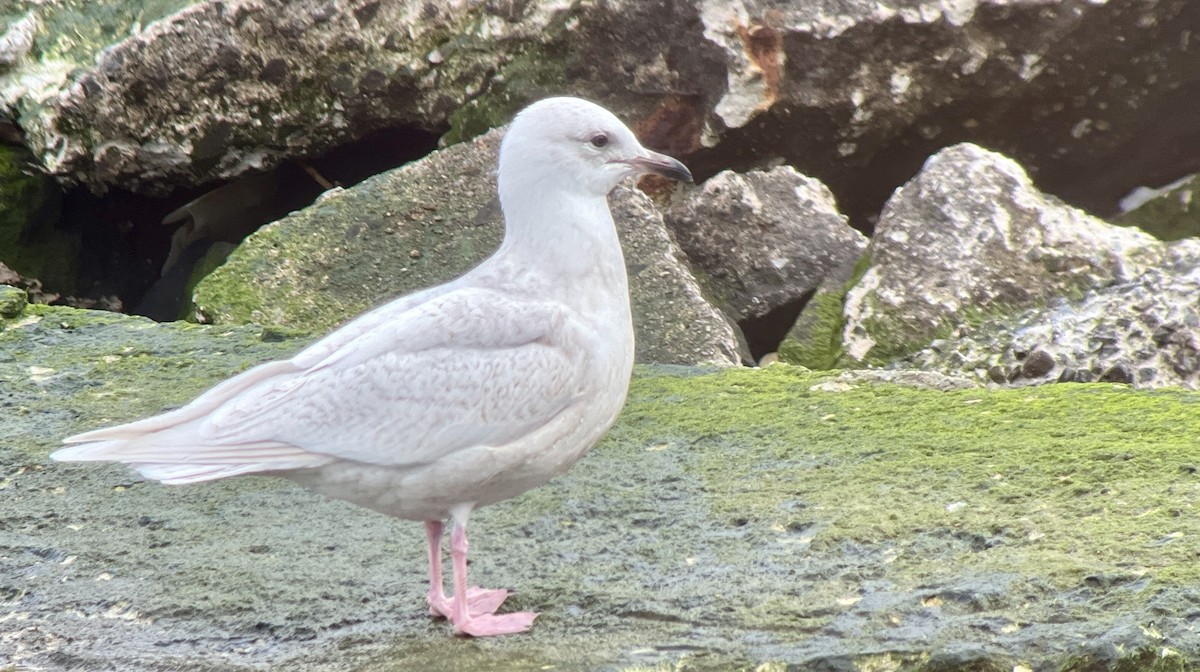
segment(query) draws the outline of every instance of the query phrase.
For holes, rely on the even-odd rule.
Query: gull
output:
[[[537,101],[517,114],[501,143],[497,187],[505,222],[504,242],[492,256],[456,280],[404,296],[363,314],[287,360],[267,362],[220,383],[181,408],[138,421],[70,436],[51,458],[61,461],[114,461],[131,465],[145,477],[167,484],[187,484],[249,474],[280,476],[326,495],[399,518],[425,522],[431,587],[427,599],[432,615],[448,618],[458,636],[490,636],[528,631],[537,613],[496,613],[509,592],[469,586],[467,578],[467,520],[474,509],[514,497],[565,472],[601,439],[623,408],[634,361],[634,339],[625,264],[606,196],[623,179],[649,173],[690,182],[690,171],[676,159],[643,148],[633,133],[610,111],[580,98],[558,97]],[[451,521],[452,595],[443,592],[441,545],[446,521]]]

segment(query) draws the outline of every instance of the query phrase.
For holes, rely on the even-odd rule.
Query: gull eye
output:
[[[601,148],[605,147],[610,142],[607,134],[601,132],[594,135],[590,138],[590,142],[594,147]]]

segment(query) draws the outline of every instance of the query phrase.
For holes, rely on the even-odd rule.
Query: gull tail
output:
[[[223,445],[206,445],[164,432],[130,439],[116,439],[71,445],[50,455],[53,460],[74,462],[105,461],[121,462],[134,468],[145,477],[167,484],[188,484],[248,474],[317,467],[333,461],[329,457],[315,454],[285,443],[268,441]],[[90,432],[79,436],[84,437],[94,434]]]
[[[295,371],[295,366],[285,362],[272,362],[246,372],[215,387],[180,409],[126,424],[86,432],[63,439],[67,446],[49,455],[53,460],[68,462],[111,461],[130,465],[147,478],[170,484],[185,484],[219,479],[246,474],[318,467],[332,462],[333,458],[311,452],[285,442],[266,440],[221,443],[206,441],[197,427],[205,417],[232,397],[270,376]]]

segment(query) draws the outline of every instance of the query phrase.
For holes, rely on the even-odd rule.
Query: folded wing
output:
[[[428,297],[418,303],[403,299],[370,312],[288,360],[264,364],[216,386],[181,409],[136,422],[72,436],[52,458],[70,461],[118,461],[133,465],[146,476],[170,483],[186,483],[249,473],[317,467],[342,459],[396,467],[430,463],[462,449],[479,445],[504,446],[551,420],[578,399],[586,373],[585,335],[558,303],[517,301],[487,289],[461,288]]]

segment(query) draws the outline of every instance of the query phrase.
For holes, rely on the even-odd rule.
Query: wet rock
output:
[[[901,365],[989,379],[997,384],[1026,385],[1053,382],[1113,382],[1148,388],[1175,387],[1200,388],[1200,307],[1196,299],[1200,292],[1200,256],[1193,256],[1190,272],[1180,273],[1155,268],[1130,281],[1095,290],[1076,300],[1059,299],[1046,306],[1029,309],[1011,317],[986,320],[939,349],[926,348],[905,360]],[[1172,252],[1200,252],[1200,241],[1181,241]],[[1018,375],[993,374],[1011,369]]]
[[[494,181],[494,169],[502,131],[437,152],[420,161],[370,179],[350,189],[329,192],[313,206],[259,230],[237,249],[223,266],[197,285],[193,300],[204,320],[219,323],[253,322],[308,331],[324,331],[384,300],[457,277],[494,251],[502,237],[502,219]],[[649,197],[634,188],[620,187],[609,198],[624,248],[630,279],[639,362],[734,365],[741,361],[739,343],[731,324],[705,300]]]
[[[47,464],[46,455],[65,434],[178,406],[211,384],[264,359],[284,357],[305,345],[246,326],[159,325],[142,318],[33,305],[0,331],[0,463],[4,515],[0,519],[0,593],[10,614],[0,637],[0,660],[20,668],[179,670],[305,669],[315,672],[417,669],[438,672],[491,668],[630,669],[702,664],[705,669],[923,669],[930,660],[977,669],[1132,669],[1200,656],[1200,636],[1192,625],[1199,575],[1185,526],[1196,475],[1179,467],[1194,463],[1195,393],[1153,394],[1106,385],[936,391],[860,378],[835,391],[820,387],[841,378],[780,365],[762,369],[638,368],[626,411],[606,441],[560,479],[519,498],[475,512],[471,574],[478,583],[515,589],[507,608],[542,612],[531,634],[480,642],[458,641],[424,609],[425,559],[421,526],[332,502],[276,479],[247,478],[174,489],[146,482],[120,466]]]
[[[725,170],[674,201],[663,217],[691,263],[700,269],[707,294],[715,299],[717,306],[737,320],[758,317],[812,294],[829,274],[844,275],[866,249],[867,239],[849,226],[845,217],[838,210],[832,194],[820,181],[802,175],[788,165],[765,170],[756,170],[741,174]]]
[[[1139,230],[1109,225],[1036,190],[1023,169],[1011,160],[973,145],[957,145],[932,156],[920,173],[893,196],[884,209],[869,250],[870,267],[846,296],[844,344],[846,354],[854,361],[888,361],[920,349],[936,338],[962,330],[980,315],[1007,314],[1064,295],[1074,295],[1128,281],[1148,269],[1168,262],[1170,256],[1162,243]]]

